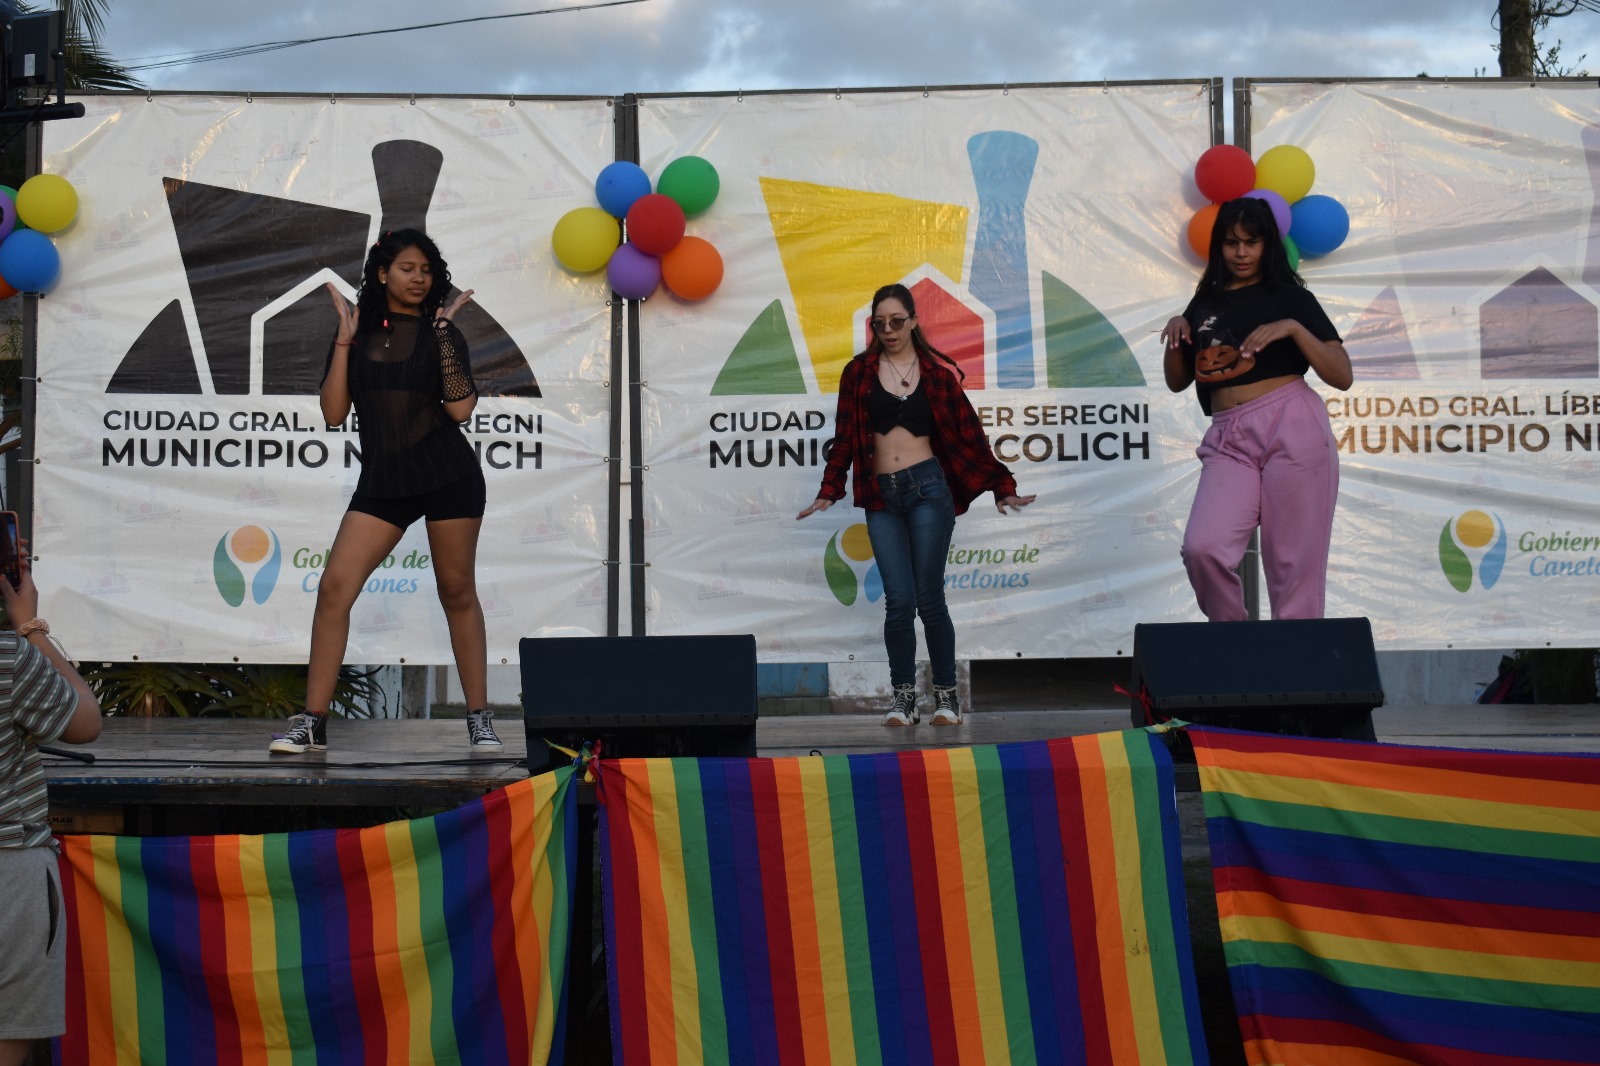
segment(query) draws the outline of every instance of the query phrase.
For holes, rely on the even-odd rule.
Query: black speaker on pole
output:
[[[1135,626],[1130,712],[1135,727],[1176,718],[1194,723],[1306,736],[1374,740],[1370,711],[1384,702],[1369,619],[1359,618],[1146,624]]]
[[[709,756],[754,757],[757,701],[755,637],[751,634],[711,635],[523,638],[519,643],[523,711],[530,774],[556,766],[545,739],[575,750],[587,741],[602,741],[602,757]]]

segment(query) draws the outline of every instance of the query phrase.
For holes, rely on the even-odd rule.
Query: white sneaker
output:
[[[894,686],[891,707],[882,720],[882,725],[889,727],[905,727],[917,724],[920,719],[916,706],[915,687],[911,684]]]
[[[932,724],[936,726],[956,726],[962,723],[956,687],[934,686],[934,692],[936,708],[932,718]]]

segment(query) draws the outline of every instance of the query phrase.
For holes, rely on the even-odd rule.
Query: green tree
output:
[[[1561,54],[1561,40],[1546,45],[1539,39],[1554,19],[1567,17],[1581,10],[1593,12],[1600,9],[1595,0],[1498,0],[1495,18],[1501,38],[1497,47],[1501,76],[1517,78],[1583,76],[1588,72],[1578,67],[1587,56],[1581,55],[1570,64]]]
[[[110,0],[60,0],[55,8],[63,11],[67,84],[67,89],[138,89],[144,86],[122,66],[114,61],[101,45],[100,41]],[[22,0],[17,5],[25,11],[34,12],[51,9]]]

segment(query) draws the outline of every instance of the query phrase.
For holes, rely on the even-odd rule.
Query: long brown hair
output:
[[[915,302],[910,290],[899,282],[880,287],[874,294],[871,303],[871,315],[876,316],[879,305],[887,299],[895,299],[902,303],[909,317],[916,317]],[[920,358],[937,359],[949,365],[960,379],[964,380],[964,372],[955,360],[930,344],[923,333],[919,323],[912,328],[911,338],[914,349]],[[881,356],[883,351],[881,336],[876,330],[869,330],[871,336],[867,347],[859,357]]]

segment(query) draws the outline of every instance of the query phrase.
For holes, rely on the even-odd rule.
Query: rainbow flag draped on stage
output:
[[[59,1042],[59,1061],[67,1064],[448,1063],[488,1064],[560,1061],[576,854],[576,811],[570,766],[510,786],[444,815],[355,830],[323,830],[270,835],[148,838],[95,836],[66,837],[61,865],[70,924],[67,1035]]]
[[[1600,756],[1519,754],[1369,744],[1191,729],[1206,807],[1225,953],[1250,1063],[1493,1064],[1600,1063]]]
[[[1159,737],[1137,731],[1022,744],[868,755],[770,759],[625,759],[603,762],[600,776],[608,963],[614,1053],[620,1063],[988,1063],[1184,1064],[1205,1062],[1182,885],[1172,763]]]

